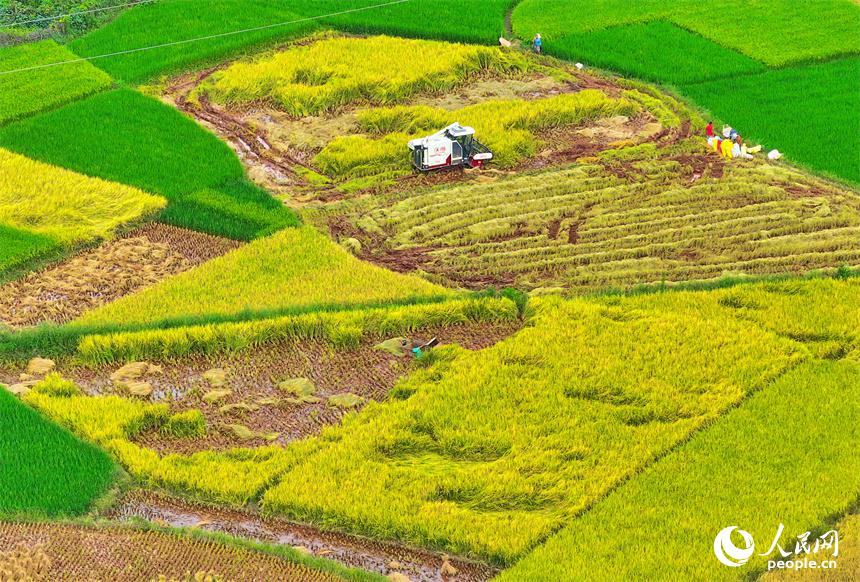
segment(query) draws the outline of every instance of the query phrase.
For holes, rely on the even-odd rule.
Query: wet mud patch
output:
[[[499,571],[485,564],[446,556],[437,553],[388,542],[380,542],[358,536],[320,530],[312,526],[299,524],[250,512],[221,509],[188,503],[177,499],[150,493],[132,492],[120,500],[118,504],[107,513],[106,517],[121,521],[140,518],[160,524],[178,527],[196,527],[209,531],[216,531],[255,540],[301,548],[317,556],[337,561],[347,566],[360,568],[386,575],[396,572],[405,575],[413,582],[481,582],[494,577]],[[441,569],[446,562],[458,572],[454,575],[444,576]]]
[[[163,224],[149,224],[130,232],[121,238],[105,242],[94,248],[86,250],[60,263],[0,287],[0,321],[12,327],[30,326],[45,322],[64,323],[78,317],[81,313],[112,301],[173,275],[180,273],[238,247],[238,242]]]

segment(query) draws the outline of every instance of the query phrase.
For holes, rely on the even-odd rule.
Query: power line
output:
[[[3,71],[0,71],[0,75],[5,75],[49,68],[70,64],[130,54],[215,39],[291,25],[309,21],[313,21],[343,15],[410,2],[412,0],[395,0],[384,3],[357,8],[328,14],[309,17],[234,31],[209,35],[131,49],[86,57]]]
[[[13,21],[0,23],[0,27],[11,27],[42,22],[57,20],[68,17],[118,9],[128,7],[156,2],[158,0],[137,0],[139,1],[129,3],[104,7],[85,10],[58,15],[42,17],[29,20],[19,21]]]

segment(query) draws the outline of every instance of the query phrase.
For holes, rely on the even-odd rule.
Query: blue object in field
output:
[[[414,347],[411,351],[416,358],[420,357],[422,355],[422,351],[420,347]]]

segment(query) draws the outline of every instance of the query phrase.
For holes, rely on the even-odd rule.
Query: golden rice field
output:
[[[392,254],[421,248],[425,270],[459,279],[497,280],[530,287],[556,285],[585,291],[650,283],[714,279],[729,274],[772,274],[860,264],[860,195],[787,168],[758,163],[728,163],[716,177],[697,139],[687,143],[665,149],[649,146],[609,151],[571,168],[419,192],[358,221],[371,233],[388,233],[386,244]]]
[[[713,533],[735,522],[759,535],[781,523],[817,534],[835,526],[856,537],[860,438],[860,192],[777,161],[725,159],[705,148],[703,111],[657,87],[510,47],[320,32],[277,46],[267,31],[265,52],[241,52],[225,40],[187,60],[168,42],[171,63],[196,62],[209,68],[91,98],[113,84],[97,60],[18,82],[3,120],[17,122],[0,139],[34,146],[28,155],[88,172],[84,175],[0,148],[0,281],[21,277],[1,290],[25,327],[0,329],[0,394],[12,424],[0,422],[0,448],[18,457],[0,481],[0,580],[337,580],[407,582],[397,552],[421,554],[426,567],[414,582],[617,580],[794,580],[765,572],[761,553],[745,568],[724,568],[714,558]],[[406,143],[455,122],[470,126],[495,155],[486,168],[413,175]],[[47,262],[144,220],[177,221],[188,227],[242,235],[243,245],[177,233],[123,240],[118,252],[81,253],[67,266],[42,269]],[[163,111],[221,149],[203,164],[212,184],[183,191],[179,140],[160,139]],[[90,145],[103,143],[111,125],[91,125],[105,116],[137,120],[138,136],[99,162],[99,150],[57,140],[83,128]],[[227,526],[203,520],[179,533],[161,523],[196,522],[146,505],[153,492],[235,517]],[[50,41],[0,51],[0,62],[17,66],[70,57],[86,40],[61,45]],[[289,524],[313,543],[338,538],[347,550],[278,537],[279,548],[261,543],[265,523]],[[158,115],[129,117],[125,107],[144,93],[161,93]],[[527,0],[530,10],[567,17],[576,11],[567,0]],[[41,78],[71,91],[22,103]],[[140,22],[169,3],[132,7],[115,21]],[[218,15],[257,10],[265,1],[226,0]],[[168,212],[165,199],[98,175],[173,192]],[[472,4],[425,0],[447,14],[478,10]],[[248,204],[291,219],[258,222]],[[156,522],[121,528],[109,521],[136,517]],[[857,577],[857,556],[846,555],[844,577]],[[387,29],[383,22],[351,29],[369,35]],[[78,119],[73,112],[96,106],[102,114]],[[130,493],[144,501],[128,508],[118,498]],[[668,27],[643,21],[634,34]],[[241,531],[244,541],[206,531]],[[62,524],[38,522],[56,514],[70,519]],[[154,155],[165,164],[131,164]]]
[[[274,314],[290,311],[362,305],[375,305],[454,296],[454,292],[416,277],[397,274],[358,260],[311,227],[287,228],[271,237],[255,241],[237,250],[140,292],[84,314],[74,324],[96,324],[107,325],[118,322],[128,325],[138,325],[169,321],[193,322],[210,318],[232,318],[245,313]]]
[[[516,53],[485,47],[421,40],[377,36],[368,38],[322,38],[315,42],[289,47],[285,50],[248,61],[238,62],[216,73],[196,89],[195,96],[205,95],[213,101],[230,106],[239,106],[265,102],[295,116],[314,115],[333,111],[348,105],[367,103],[382,105],[396,103],[418,93],[449,90],[477,76],[485,74],[516,74],[528,70],[528,61]]]
[[[160,210],[166,203],[164,199],[118,183],[90,177],[32,160],[0,148],[0,224],[47,236],[63,245],[70,245],[108,236],[116,227]]]

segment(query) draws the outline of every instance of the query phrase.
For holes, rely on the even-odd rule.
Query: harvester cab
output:
[[[488,148],[474,137],[474,128],[454,123],[434,134],[426,137],[409,141],[408,146],[412,154],[412,163],[414,168],[421,172],[450,168],[463,167],[483,167],[486,162],[492,159],[493,155]]]

